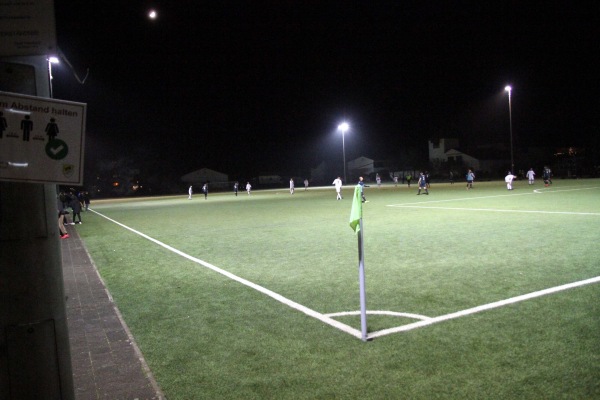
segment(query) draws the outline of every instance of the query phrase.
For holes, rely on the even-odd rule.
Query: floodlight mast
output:
[[[343,155],[343,163],[344,179],[344,183],[347,184],[346,167],[345,146],[345,139],[344,141],[345,134],[349,129],[349,124],[346,122],[344,122],[339,125],[338,126],[338,130],[342,132]]]
[[[511,163],[511,174],[515,174],[513,146],[513,139],[512,118],[512,113],[511,96],[512,88],[509,84],[505,87],[505,91],[508,92],[509,112],[509,121],[510,141]]]

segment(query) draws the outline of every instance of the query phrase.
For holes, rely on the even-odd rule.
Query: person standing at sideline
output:
[[[468,190],[473,188],[473,182],[475,178],[475,175],[471,169],[469,169],[466,175],[466,179],[467,183],[466,187],[467,189]]]
[[[398,178],[397,176],[393,176],[393,181],[396,188],[398,185]]]
[[[418,184],[418,191],[417,195],[419,195],[421,194],[421,190],[424,190],[426,195],[430,194],[428,193],[427,180],[425,174],[422,172],[421,172],[419,177]]]
[[[89,209],[90,203],[90,195],[88,191],[86,191],[83,193],[84,209],[86,211],[90,210]]]
[[[515,176],[510,172],[512,171],[508,171],[508,173],[505,178],[505,182],[508,190],[513,190],[512,185],[513,180],[517,178],[517,176]]]
[[[453,185],[454,183],[454,175],[452,171],[449,172],[450,184]]]
[[[304,181],[305,191],[308,189],[309,183],[308,179],[305,179]]]
[[[365,185],[362,175],[359,179],[358,185],[360,186],[361,196],[362,202],[364,203],[368,202],[364,194],[364,188],[366,187],[370,187],[367,185]]]
[[[294,195],[294,182],[293,178],[290,178],[290,194]]]
[[[341,178],[338,176],[332,183],[335,187],[337,195],[336,200],[341,200],[342,198],[341,194],[342,182]]]
[[[188,200],[191,200],[192,198],[193,190],[192,185],[190,185],[188,191]]]
[[[239,182],[238,184],[237,180],[234,184],[233,188],[235,196],[237,197],[238,193]]]
[[[248,181],[246,187],[246,188],[248,195],[250,195],[252,186],[251,185]]]
[[[69,238],[68,232],[67,231],[64,225],[64,221],[65,215],[69,212],[65,210],[64,206],[63,201],[60,196],[57,199],[58,222],[58,225],[61,239],[65,239]]]
[[[530,168],[528,172],[527,171],[526,176],[528,179],[528,183],[529,185],[533,185],[534,183],[535,173],[533,170],[533,168]]]
[[[62,212],[63,216],[62,220],[65,226],[66,225],[74,225],[73,221],[69,223],[67,215],[69,214],[68,210],[67,210],[70,204],[71,200],[70,194],[66,192],[61,191],[59,195],[59,198],[62,203],[62,207],[60,209]]]
[[[381,178],[378,172],[376,175],[376,181],[378,188],[381,188]]]
[[[406,177],[407,185],[408,188],[410,188],[412,177],[413,176],[409,173]]]
[[[206,183],[205,182],[202,188],[202,192],[203,192],[205,196],[205,200],[207,200],[208,192],[208,184]]]

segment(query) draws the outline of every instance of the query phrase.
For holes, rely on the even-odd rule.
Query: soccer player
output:
[[[248,181],[246,187],[246,188],[248,195],[250,195],[252,186],[251,185]]]
[[[544,183],[546,187],[550,185],[548,184],[552,184],[551,175],[552,175],[551,170],[549,167],[545,166],[543,172],[543,177]]]
[[[341,200],[342,198],[341,194],[342,182],[341,178],[338,176],[332,183],[335,187],[337,195],[336,200]]]
[[[424,190],[426,195],[428,195],[427,180],[425,174],[422,172],[421,172],[419,177],[418,184],[418,191],[417,195],[419,195],[421,194],[421,190]]]
[[[469,169],[466,175],[467,187],[466,185],[467,190],[472,189],[473,182],[475,178],[475,175],[471,169]]]
[[[188,199],[191,200],[192,198],[193,190],[191,185],[188,190],[188,195],[189,193]]]
[[[534,183],[534,179],[536,174],[535,173],[533,170],[533,168],[530,168],[528,172],[527,171],[526,176],[528,179],[528,183],[529,185],[533,185]]]
[[[367,185],[365,185],[362,175],[359,179],[358,185],[360,186],[362,203],[366,203],[367,201],[365,196],[364,195],[364,187],[370,187]]]
[[[293,178],[290,178],[290,194],[294,195],[294,182]]]
[[[513,190],[512,185],[513,180],[517,178],[517,176],[514,176],[509,170],[508,173],[505,178],[505,182],[508,190]]]

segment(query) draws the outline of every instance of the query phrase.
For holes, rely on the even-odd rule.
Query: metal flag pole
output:
[[[365,269],[364,261],[363,222],[361,217],[359,221],[360,230],[358,236],[359,264],[359,285],[360,297],[361,319],[361,325],[362,341],[367,341],[367,324],[366,301]]]
[[[362,193],[362,177],[361,180],[355,187],[350,215],[349,223],[352,230],[357,234],[358,240],[359,272],[360,303],[361,313],[361,338],[363,341],[367,341],[367,323],[365,278],[364,255],[363,229],[362,210],[362,202],[363,198]]]

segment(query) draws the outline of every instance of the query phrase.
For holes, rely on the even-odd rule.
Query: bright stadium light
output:
[[[338,130],[342,132],[343,153],[343,159],[344,183],[347,184],[346,169],[345,147],[345,143],[344,138],[345,134],[349,129],[349,124],[345,122],[344,122],[339,125],[338,126]]]

